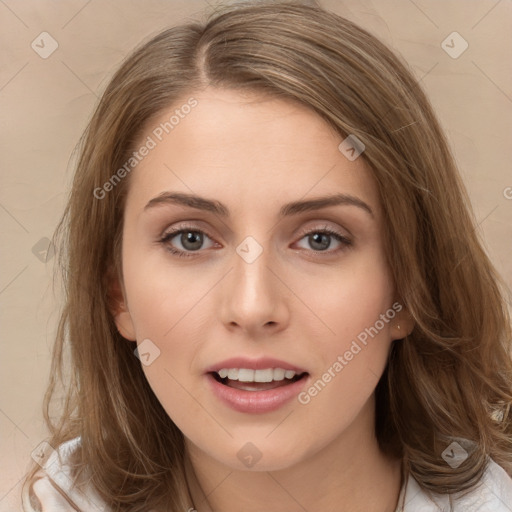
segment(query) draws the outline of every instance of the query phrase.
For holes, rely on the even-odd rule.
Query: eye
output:
[[[302,240],[306,239],[306,242],[314,252],[327,252],[331,254],[347,248],[347,247],[352,245],[352,241],[342,234],[325,226],[324,228],[311,230],[303,234]],[[339,248],[327,251],[332,246],[333,239],[337,242]]]
[[[212,248],[215,244],[211,237],[203,231],[192,226],[181,226],[165,233],[159,241],[171,253],[179,257],[193,257],[203,249]],[[325,226],[324,228],[311,230],[304,233],[300,240],[301,241],[305,239],[309,247],[301,247],[305,249],[311,249],[316,253],[320,253],[324,252],[330,254],[336,253],[343,250],[352,245],[352,241],[342,234]],[[333,244],[333,239],[338,244],[338,248],[328,250]],[[210,244],[206,246],[204,245],[206,240],[210,240]]]
[[[183,226],[179,228],[168,232],[164,234],[160,241],[171,253],[181,257],[190,257],[195,255],[189,253],[197,252],[201,249],[212,247],[213,243],[207,247],[204,246],[205,239],[211,240],[211,238],[203,231],[193,227]],[[177,248],[172,245],[178,245],[178,248]]]

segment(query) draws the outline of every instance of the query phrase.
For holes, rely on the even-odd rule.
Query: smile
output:
[[[281,368],[272,368],[256,370],[241,368],[242,369],[234,368],[224,368],[213,374],[214,378],[220,383],[224,385],[235,389],[253,392],[270,390],[286,386],[300,379],[305,373],[298,374],[292,370],[285,370]]]
[[[278,367],[274,368],[249,369],[245,368],[222,368],[216,371],[209,372],[206,376],[213,394],[225,405],[236,411],[244,413],[263,413],[275,411],[291,401],[303,390],[309,377],[307,372],[297,372]]]
[[[266,383],[279,382],[285,380],[290,380],[297,376],[297,372],[290,370],[286,370],[282,368],[278,368],[256,369],[258,370],[243,368],[223,368],[216,372],[215,372],[220,378],[224,380],[244,382]]]

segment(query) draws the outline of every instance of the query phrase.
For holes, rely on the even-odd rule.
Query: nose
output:
[[[289,322],[290,313],[289,308],[289,300],[290,293],[276,265],[272,265],[269,251],[265,249],[254,261],[246,260],[236,252],[233,257],[233,267],[220,285],[220,318],[225,327],[229,330],[240,330],[252,338],[277,332],[285,329]]]

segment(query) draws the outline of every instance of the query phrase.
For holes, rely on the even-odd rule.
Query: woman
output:
[[[177,511],[338,510],[375,512],[456,510],[509,511],[512,500],[510,324],[498,277],[478,241],[468,200],[444,136],[424,94],[405,66],[375,38],[352,23],[318,7],[279,2],[247,3],[218,11],[205,25],[191,23],[166,30],[138,49],[123,64],[107,88],[85,134],[70,199],[59,230],[65,256],[66,304],[56,342],[49,405],[68,349],[73,370],[62,414],[26,486],[26,506],[41,510]]]

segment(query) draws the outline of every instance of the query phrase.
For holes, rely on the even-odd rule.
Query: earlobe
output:
[[[391,327],[391,338],[394,340],[402,339],[411,334],[414,328],[415,324],[414,319],[410,313],[404,306],[396,315],[392,322]]]
[[[108,306],[118,330],[121,335],[126,339],[130,341],[136,341],[135,331],[131,316],[127,305],[126,296],[122,283],[116,272],[109,272],[108,285]]]

